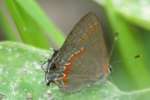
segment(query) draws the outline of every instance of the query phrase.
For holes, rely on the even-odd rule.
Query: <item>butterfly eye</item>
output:
[[[50,70],[55,70],[56,69],[56,65],[57,64],[53,63],[50,68]]]

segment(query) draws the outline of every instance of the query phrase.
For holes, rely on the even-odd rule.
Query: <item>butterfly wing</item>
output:
[[[81,19],[77,24],[72,31],[68,36],[62,47],[58,53],[59,57],[58,55],[57,63],[61,64],[59,65],[64,65],[67,63],[71,63],[71,69],[68,76],[67,77],[67,83],[64,88],[60,88],[65,91],[73,91],[79,89],[83,86],[93,83],[101,78],[103,78],[107,73],[108,66],[105,66],[105,64],[108,64],[108,56],[103,34],[99,19],[98,19],[96,15],[92,13],[89,13]]]

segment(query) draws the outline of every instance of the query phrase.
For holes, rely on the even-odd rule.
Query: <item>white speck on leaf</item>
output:
[[[25,64],[20,68],[18,72],[20,73],[18,74],[25,75],[33,74],[33,71],[29,69],[31,69],[30,66],[31,66],[29,62],[25,62]]]
[[[10,57],[8,57],[7,60],[10,61],[13,59]]]
[[[0,46],[0,49],[3,49],[3,46]]]
[[[9,52],[12,52],[12,48],[7,48],[8,53]]]
[[[41,67],[35,60],[32,64],[33,67],[34,65],[35,69],[40,70],[41,70]]]
[[[53,100],[54,99],[51,91],[49,90],[47,91],[48,99],[49,100]]]
[[[2,75],[4,71],[4,68],[0,66],[0,75]]]
[[[12,92],[13,95],[15,96],[17,94],[18,84],[17,82],[11,82],[10,84],[10,88]]]
[[[28,92],[27,95],[26,99],[27,97],[27,100],[32,100],[33,98],[32,94]]]
[[[18,52],[15,56],[16,58],[20,57],[20,54]]]

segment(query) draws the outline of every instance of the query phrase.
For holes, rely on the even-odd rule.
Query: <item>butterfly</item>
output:
[[[99,18],[93,13],[91,12],[82,17],[81,20],[77,23],[73,29],[67,37],[64,43],[60,49],[59,50],[55,50],[51,58],[47,58],[49,59],[43,64],[42,68],[44,69],[45,73],[45,80],[47,85],[53,83],[59,86],[60,89],[66,92],[72,92],[80,89],[85,86],[88,86],[94,83],[99,80],[101,80],[107,77],[110,71],[109,64],[109,59],[105,41],[104,37],[104,33],[103,33],[101,24]]]

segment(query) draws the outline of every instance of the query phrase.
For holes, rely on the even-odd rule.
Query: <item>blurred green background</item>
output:
[[[10,81],[14,78],[10,78],[11,74],[7,76],[5,72],[2,69],[16,73],[18,69],[21,65],[16,64],[12,63],[17,61],[21,64],[25,64],[20,60],[22,59],[13,58],[18,52],[20,56],[25,53],[28,54],[21,56],[23,59],[28,61],[36,59],[37,66],[41,66],[39,62],[42,58],[41,55],[50,55],[54,51],[48,51],[49,48],[53,48],[57,49],[60,48],[64,41],[66,36],[67,36],[73,27],[79,20],[84,15],[89,12],[94,12],[99,17],[102,22],[103,29],[105,33],[109,51],[113,51],[111,59],[112,72],[108,80],[120,90],[126,92],[136,91],[148,89],[149,91],[150,84],[150,61],[149,63],[150,55],[150,45],[149,47],[150,39],[150,17],[150,4],[149,0],[0,0],[0,46],[5,47],[0,50],[0,62],[1,68],[0,73],[2,76],[0,79],[0,94],[8,94],[12,96],[9,89]],[[47,88],[41,85],[39,86],[32,87],[32,84],[24,84],[31,76],[27,76],[22,83],[24,83],[23,87],[29,88],[29,91],[34,90],[34,96],[36,98],[41,89],[46,92]],[[20,51],[15,51],[9,54],[6,48],[16,48]],[[117,39],[113,45],[112,42],[115,37],[116,32],[118,34]],[[15,79],[22,79],[18,74],[14,74]],[[36,55],[33,51],[34,46],[38,50]],[[5,64],[8,63],[10,67],[6,67],[2,64]],[[38,76],[36,71],[33,71],[34,74],[32,76],[37,75]],[[6,84],[1,84],[7,79]],[[13,61],[9,61],[9,57],[13,59]],[[43,72],[39,71],[41,77]],[[29,47],[24,46],[24,44],[29,45]],[[145,97],[149,98],[149,93]],[[31,57],[27,58],[29,54]],[[30,62],[31,65],[34,62]],[[37,79],[36,77],[37,81],[42,79]],[[118,100],[124,100],[122,98]],[[31,67],[36,67],[32,65]],[[36,90],[35,88],[40,88]],[[23,97],[18,97],[19,99]],[[30,86],[32,89],[30,90]],[[8,41],[10,42],[3,42]],[[15,44],[20,43],[22,44]]]

